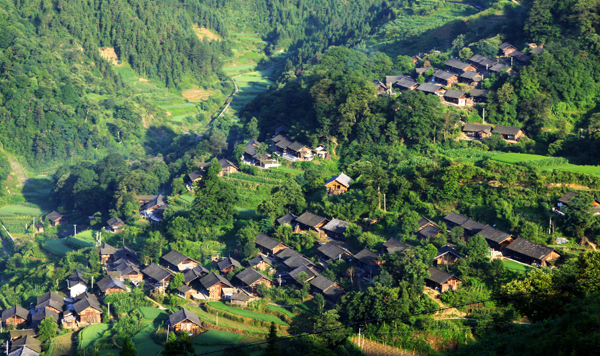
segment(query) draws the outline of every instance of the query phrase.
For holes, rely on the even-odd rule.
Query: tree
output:
[[[173,331],[169,335],[169,340],[165,343],[164,348],[164,356],[179,356],[194,355],[195,351],[189,335],[188,333],[182,333],[178,339]]]
[[[330,349],[336,345],[347,337],[348,330],[342,327],[342,324],[338,321],[339,317],[337,310],[333,309],[323,313],[316,318],[314,325],[314,329],[323,340]]]
[[[213,227],[219,225],[231,225],[235,211],[235,205],[238,200],[236,189],[232,184],[219,176],[222,170],[221,166],[217,159],[213,159],[210,164],[206,176],[198,183],[196,195],[192,207],[191,216],[191,220],[200,226],[209,227]]]
[[[256,139],[258,136],[260,132],[258,128],[258,121],[255,117],[251,117],[253,118],[246,124],[244,128],[244,132],[246,136],[252,139]]]
[[[166,240],[159,231],[153,231],[149,233],[149,238],[143,241],[142,248],[140,253],[142,260],[145,264],[149,264],[153,262],[157,263],[159,259],[163,254],[163,250],[166,246]]]
[[[395,66],[398,71],[402,73],[410,73],[415,69],[415,65],[412,58],[409,56],[403,55],[399,55],[396,59],[396,61]]]
[[[274,322],[272,322],[270,328],[269,333],[267,337],[267,348],[263,351],[262,355],[265,356],[278,356],[280,348],[277,342],[277,333],[276,326]]]
[[[595,251],[587,250],[583,254],[579,255],[577,260],[578,274],[577,279],[581,282],[586,282],[581,285],[581,289],[590,293],[597,293],[600,289],[600,251]]]
[[[257,213],[261,215],[266,215],[273,219],[284,215],[290,212],[297,214],[300,214],[306,206],[306,201],[303,194],[302,189],[299,184],[294,181],[291,181],[281,186],[273,188],[271,192],[271,196],[257,206]]]
[[[238,248],[241,252],[241,256],[242,260],[246,260],[254,257],[258,253],[258,249],[256,248],[255,239],[256,235],[258,235],[260,231],[257,223],[253,221],[249,221],[243,228],[239,229],[236,235]]]
[[[135,347],[135,345],[131,339],[127,336],[124,341],[123,347],[122,348],[119,352],[119,356],[137,356],[137,351]]]
[[[470,48],[466,47],[463,47],[459,52],[459,58],[463,60],[467,60],[473,56],[473,52]]]
[[[468,256],[473,258],[480,259],[485,257],[487,253],[488,249],[488,245],[484,237],[478,234],[468,239],[466,250],[468,255]]]
[[[596,220],[591,210],[593,205],[594,198],[588,192],[581,192],[570,199],[565,211],[564,223],[567,231],[575,235],[583,243],[586,239],[585,234],[588,229],[593,225]]]
[[[56,331],[58,327],[58,326],[53,317],[45,317],[41,322],[39,328],[38,335],[38,339],[43,342],[44,342],[50,339],[56,335]]]
[[[175,290],[180,287],[185,283],[185,278],[183,273],[179,272],[180,273],[176,273],[173,279],[169,285],[169,289],[171,290]]]
[[[324,296],[320,293],[319,293],[315,296],[314,300],[317,306],[317,314],[320,315],[323,313],[325,302]]]

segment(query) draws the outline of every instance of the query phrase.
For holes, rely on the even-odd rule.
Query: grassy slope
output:
[[[231,307],[221,302],[209,302],[208,304],[212,307],[216,309],[222,310],[230,313],[244,317],[270,322],[274,322],[279,325],[288,326],[290,325],[273,315],[258,313],[243,309]]]
[[[82,343],[79,348],[84,349],[92,345],[94,341],[102,337],[105,331],[109,330],[110,326],[106,324],[95,324],[87,327],[82,331],[81,339]]]
[[[582,166],[571,164],[561,164],[559,165],[554,165],[539,167],[539,169],[543,171],[562,170],[578,173],[582,173],[600,176],[600,166]],[[490,158],[493,160],[505,163],[515,164],[519,164],[520,162],[527,161],[546,159],[551,158],[546,156],[526,154],[514,153],[507,153],[499,155]]]

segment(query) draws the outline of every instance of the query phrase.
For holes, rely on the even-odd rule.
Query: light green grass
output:
[[[179,196],[182,200],[183,200],[189,203],[193,203],[194,199],[195,198],[189,195],[184,194]]]
[[[236,344],[242,337],[242,335],[233,333],[216,330],[209,330],[194,338],[193,341],[194,343],[206,345],[229,345]]]
[[[563,170],[572,172],[577,173],[582,173],[587,174],[596,175],[600,176],[600,166],[581,166],[570,164],[564,164],[562,165],[540,167],[540,170],[544,171],[559,170]]]
[[[518,263],[513,261],[507,260],[503,260],[503,262],[506,268],[510,270],[522,272],[525,272],[531,269],[533,267],[529,267]]]
[[[148,307],[143,307],[139,309],[142,316],[144,320],[155,321],[160,321],[167,320],[169,316],[169,314],[167,311],[156,308]]]
[[[30,207],[19,205],[10,205],[0,208],[0,214],[27,214],[33,216],[38,216],[42,214],[42,210],[38,208],[34,207]]]
[[[279,170],[290,173],[297,174],[303,174],[304,172],[304,171],[300,169],[290,168],[292,167],[278,166],[280,167],[272,168],[274,170]]]
[[[583,166],[571,164],[560,164],[558,165],[553,165],[538,167],[542,171],[562,170],[577,173],[596,175],[600,176],[600,166]],[[553,158],[550,157],[538,155],[515,153],[506,153],[504,154],[498,155],[490,158],[493,160],[500,162],[512,164],[518,164],[525,161],[532,161]]]
[[[44,245],[45,249],[54,254],[57,255],[61,256],[73,251],[74,250],[65,245],[65,240],[63,239],[58,239],[56,240],[48,240],[44,242]]]
[[[199,104],[193,103],[186,103],[184,104],[176,105],[162,106],[163,109],[170,109],[185,108],[192,107],[192,108],[197,106]]]
[[[95,246],[95,242],[91,240],[87,239],[83,239],[78,237],[67,237],[68,241],[75,244],[81,248],[91,247]]]
[[[284,326],[289,326],[289,324],[283,321],[277,317],[273,315],[258,313],[243,309],[231,307],[221,302],[209,302],[208,304],[213,308],[225,311],[235,315],[268,322],[273,322],[276,324]]]
[[[81,338],[82,342],[79,348],[81,349],[85,349],[92,345],[97,339],[101,338],[106,331],[110,329],[110,326],[106,324],[95,324],[86,327],[82,332]]]
[[[525,161],[531,161],[536,160],[547,159],[551,157],[530,154],[512,153],[506,153],[504,154],[497,155],[491,158],[493,160],[505,163],[509,163],[514,164]]]
[[[137,354],[143,356],[155,356],[162,352],[165,349],[160,345],[156,344],[152,338],[153,334],[155,333],[155,329],[151,326],[147,326],[138,333],[132,339],[136,346]]]

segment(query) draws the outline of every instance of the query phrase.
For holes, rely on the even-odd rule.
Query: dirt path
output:
[[[163,306],[154,300],[149,297],[146,297],[146,299],[147,299],[153,303],[153,304],[157,305],[159,309],[164,310],[169,310],[169,309]]]
[[[446,309],[440,312],[437,312],[434,317],[437,319],[445,319],[458,318],[462,319],[466,317],[467,314],[458,310],[455,308],[449,308],[451,309]],[[446,307],[438,298],[440,294],[439,292],[429,288],[425,288],[424,292],[432,299],[441,307]]]

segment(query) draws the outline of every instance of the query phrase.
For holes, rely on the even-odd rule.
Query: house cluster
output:
[[[377,88],[379,95],[387,93],[393,95],[393,89],[402,90],[418,90],[428,94],[438,95],[443,103],[451,105],[464,106],[486,101],[489,91],[478,89],[473,89],[469,93],[452,89],[456,84],[461,83],[475,88],[483,81],[485,77],[503,72],[513,73],[512,65],[514,60],[523,65],[528,64],[531,55],[538,55],[543,52],[543,48],[539,47],[534,48],[527,54],[517,51],[515,47],[506,42],[499,46],[500,54],[499,58],[492,59],[478,54],[474,55],[465,62],[455,59],[450,59],[444,63],[445,69],[438,69],[431,66],[430,62],[426,60],[427,54],[422,53],[413,57],[413,62],[423,62],[423,67],[416,68],[415,75],[426,77],[426,83],[420,84],[409,75],[386,76],[385,83],[378,81],[372,82]],[[510,66],[504,63],[510,57]]]
[[[139,195],[136,197],[140,206],[139,212],[141,216],[148,220],[153,224],[159,224],[163,218],[163,213],[167,210],[169,206],[166,199],[161,193],[157,195]]]
[[[551,210],[560,215],[565,215],[565,210],[568,206],[571,200],[579,194],[573,191],[569,191],[558,199],[557,206]],[[590,208],[590,212],[594,215],[600,215],[600,201],[594,200]]]
[[[211,164],[210,162],[205,162],[200,164],[198,169],[192,172],[187,175],[187,187],[189,191],[193,188],[193,184],[199,181],[203,178]],[[240,172],[240,169],[232,162],[223,158],[218,160],[219,165],[221,166],[221,170],[218,175],[219,177],[226,176],[231,174]]]
[[[514,143],[518,142],[522,138],[526,136],[520,127],[497,125],[494,126],[485,124],[463,124],[462,131],[463,134],[462,139],[469,140],[481,140],[492,136],[493,135],[498,135],[509,143]]]
[[[280,126],[275,131],[275,135],[270,140],[270,148],[276,155],[291,161],[310,161],[317,157],[328,159],[328,154],[322,145],[312,149],[303,143],[296,141],[291,141],[288,136],[288,128],[285,126]]]

